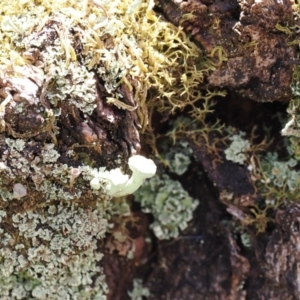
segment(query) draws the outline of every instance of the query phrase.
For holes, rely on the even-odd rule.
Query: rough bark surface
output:
[[[161,8],[164,15],[172,22],[183,27],[209,56],[216,58],[215,69],[209,77],[208,81],[210,86],[227,88],[245,97],[258,101],[287,101],[291,96],[290,86],[292,74],[291,61],[295,59],[295,48],[287,45],[290,40],[289,35],[275,28],[279,23],[283,27],[290,27],[295,24],[292,7],[292,2],[288,0],[282,1],[236,1],[232,0],[218,1],[201,1],[195,0],[183,1],[177,4],[170,0],[160,0]]]

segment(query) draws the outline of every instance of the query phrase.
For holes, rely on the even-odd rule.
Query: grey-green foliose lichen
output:
[[[146,181],[140,189],[134,193],[135,200],[140,203],[143,211],[147,213],[152,213],[154,217],[154,222],[150,225],[158,239],[164,239],[177,238],[181,231],[187,228],[188,222],[192,219],[193,213],[199,202],[198,200],[194,199],[185,191],[180,183],[171,179],[168,175],[165,174],[161,176],[156,176]]]

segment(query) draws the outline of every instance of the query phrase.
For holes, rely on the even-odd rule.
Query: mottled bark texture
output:
[[[197,0],[182,1],[160,0],[161,9],[164,15],[172,22],[183,27],[187,33],[191,35],[194,40],[198,42],[199,46],[209,56],[216,57],[215,70],[208,78],[209,86],[226,88],[236,92],[241,96],[258,101],[285,101],[291,98],[290,86],[292,75],[292,69],[291,62],[296,58],[295,47],[287,45],[291,40],[290,33],[283,31],[289,27],[293,27],[296,23],[293,13],[292,2],[288,0],[280,1],[265,0],[261,1],[247,0],[241,1],[231,0],[219,1],[205,0],[201,1]]]
[[[300,245],[299,225],[300,217],[300,208],[299,204],[291,204],[287,208],[277,211],[276,216],[276,225],[271,235],[264,253],[265,265],[266,282],[261,296],[264,295],[266,299],[300,299],[300,289],[299,285],[300,277]]]

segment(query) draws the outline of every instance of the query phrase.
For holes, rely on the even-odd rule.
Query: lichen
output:
[[[277,152],[270,152],[268,146],[271,144],[265,140],[258,144],[254,142],[254,139],[248,140],[243,139],[239,145],[243,154],[247,154],[240,162],[246,166],[252,183],[255,188],[255,198],[258,194],[260,198],[248,204],[249,208],[248,212],[238,217],[244,226],[254,226],[258,232],[264,232],[270,222],[274,221],[272,213],[276,209],[290,202],[298,200],[300,181],[300,173],[298,169],[299,158],[298,149],[298,143],[293,136],[289,138],[284,137],[281,149],[275,148]],[[240,155],[237,151],[235,155]],[[234,203],[233,199],[229,200]],[[240,135],[237,139],[240,140]]]
[[[137,278],[133,280],[133,290],[129,292],[128,291],[128,296],[129,294],[131,300],[141,300],[145,298],[143,297],[148,297],[150,296],[150,292],[149,292],[148,288],[143,287],[142,280]]]
[[[83,209],[75,205],[70,206],[62,204],[45,206],[34,212],[18,213],[2,218],[1,226],[9,223],[13,226],[8,233],[1,233],[1,272],[0,276],[1,288],[1,296],[14,296],[18,299],[28,298],[41,299],[87,299],[103,297],[106,291],[106,286],[103,280],[103,272],[97,263],[101,260],[102,254],[98,252],[96,239],[102,238],[107,230],[107,223],[102,214],[103,208],[99,206],[93,209]],[[14,294],[18,292],[18,296]]]
[[[192,151],[189,147],[187,142],[182,141],[178,141],[175,145],[169,145],[165,140],[165,142],[162,146],[162,148],[161,152],[162,158],[165,163],[169,168],[170,172],[174,173],[178,175],[183,175],[187,170],[191,162]]]
[[[233,162],[241,164],[244,164],[247,158],[246,156],[246,152],[250,149],[250,145],[249,141],[244,138],[245,134],[246,133],[241,132],[238,134],[233,135],[228,139],[231,140],[231,144],[229,146],[224,152],[227,160],[233,161]]]
[[[146,213],[151,213],[154,217],[154,221],[150,226],[153,230],[157,238],[164,239],[177,238],[181,231],[187,228],[189,222],[192,218],[193,212],[200,202],[193,198],[185,191],[180,183],[171,179],[168,175],[165,174],[161,176],[156,176],[151,179],[147,180],[144,184],[138,191],[134,193],[135,200],[141,204],[142,210]]]

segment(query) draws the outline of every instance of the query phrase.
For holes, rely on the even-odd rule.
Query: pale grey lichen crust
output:
[[[106,231],[108,224],[102,214],[103,208],[85,209],[79,208],[75,205],[50,205],[42,208],[35,212],[17,213],[8,218],[5,211],[0,211],[1,218],[0,227],[1,246],[0,253],[2,258],[0,264],[0,282],[1,288],[0,299],[106,299],[104,295],[107,291],[102,269],[99,264],[102,254],[97,251],[97,239],[102,238]],[[7,224],[13,224],[14,230],[4,230]]]

